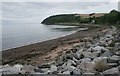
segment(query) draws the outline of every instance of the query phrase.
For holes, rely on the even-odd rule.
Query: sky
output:
[[[28,3],[27,0],[18,0],[23,2],[18,2],[14,0],[15,1],[16,2],[2,2],[2,18],[0,18],[1,19],[4,21],[8,21],[21,22],[28,22],[39,23],[44,19],[47,17],[52,16],[50,15],[63,14],[68,14],[81,13],[79,14],[86,13],[107,13],[111,11],[112,9],[116,9],[117,11],[118,7],[118,3],[116,2],[115,1],[117,1],[118,0],[114,0],[114,1],[113,3],[112,0],[107,0],[105,1],[101,0],[101,2],[97,2],[96,0],[93,0],[93,2],[89,2],[89,0],[86,0],[86,2],[81,2],[83,1],[79,2],[81,1],[79,0],[80,1],[76,0],[73,1],[79,1],[77,2],[67,2],[67,0],[59,0],[62,2],[48,2],[50,1],[48,0],[44,0],[45,1],[47,2],[42,2],[43,1],[43,0],[41,0],[41,2],[36,2],[32,2],[32,0],[28,0],[30,1]],[[4,0],[6,1],[8,0]],[[12,1],[13,1],[13,0],[10,0]],[[74,0],[70,0],[72,1]],[[65,1],[63,2],[61,1]],[[27,2],[24,2],[25,1]]]
[[[0,0],[3,2],[118,2],[120,0]]]

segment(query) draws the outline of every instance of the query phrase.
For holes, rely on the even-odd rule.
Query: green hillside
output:
[[[53,24],[66,23],[78,23],[79,21],[79,19],[77,19],[81,17],[76,17],[75,14],[63,14],[61,15],[57,15],[51,16],[42,21],[42,24],[46,24],[49,25]]]
[[[88,17],[83,17],[77,14],[68,14],[54,15],[47,18],[40,23],[48,25],[61,24],[68,24],[66,23],[70,24],[75,23],[79,24],[83,23],[87,23],[90,24],[88,23],[101,24],[120,24],[120,12],[116,11],[117,10],[112,10],[110,13],[106,14],[105,14],[102,16],[97,17],[93,15],[96,13],[91,14],[90,13]],[[88,15],[87,13],[86,15]]]

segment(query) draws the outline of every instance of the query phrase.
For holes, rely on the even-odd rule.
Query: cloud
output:
[[[51,15],[59,14],[70,13],[84,13],[99,12],[108,12],[112,9],[117,9],[117,3],[103,2],[5,2],[2,4],[3,20],[12,20],[21,22],[24,21],[33,22],[31,21],[35,22],[39,22],[43,20],[45,18]]]
[[[3,2],[118,2],[120,0],[3,0]]]

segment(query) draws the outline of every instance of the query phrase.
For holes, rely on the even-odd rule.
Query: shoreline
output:
[[[28,43],[21,45],[16,46],[9,48],[2,49],[2,51],[13,49],[21,47],[30,45],[43,42],[46,41],[52,40],[55,39],[66,36],[73,34],[79,31],[81,31],[88,30],[88,28],[84,26],[80,25],[81,26],[75,25],[72,26],[76,26],[78,28],[80,28],[75,31],[71,33],[65,35],[59,36],[61,37],[56,37],[49,39],[41,41],[31,42],[33,43]],[[60,25],[63,26],[70,26],[72,25]],[[81,30],[81,28],[83,28],[85,29]],[[51,25],[50,24],[50,26],[51,26]],[[53,24],[53,26],[54,26],[54,25]]]
[[[45,41],[32,44],[20,47],[10,49],[2,51],[2,55],[3,61],[2,59],[3,63],[2,61],[3,66],[5,64],[9,64],[22,63],[22,64],[34,62],[31,60],[33,59],[37,60],[35,59],[39,56],[46,55],[44,54],[48,53],[57,48],[60,46],[69,45],[70,43],[70,45],[74,43],[79,43],[79,41],[83,38],[87,36],[90,37],[94,37],[99,34],[100,34],[103,29],[106,29],[106,27],[100,27],[98,28],[89,29],[86,31],[78,31],[72,34],[65,36],[49,40]],[[74,41],[74,40],[78,40],[76,41]],[[72,39],[73,41],[72,43]]]
[[[13,47],[1,50],[4,51],[12,49],[18,48],[31,45],[38,43],[39,43],[51,40],[56,39],[61,37],[54,37],[56,38],[52,38],[47,40],[40,41],[36,42],[38,41],[32,43],[28,43],[20,46]],[[60,36],[62,37],[70,35],[76,33],[77,31],[74,32],[66,35]]]

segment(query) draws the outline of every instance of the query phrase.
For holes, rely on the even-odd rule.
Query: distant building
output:
[[[95,22],[95,20],[93,20],[90,22],[94,24]]]
[[[120,13],[120,0],[118,3],[118,10]]]

